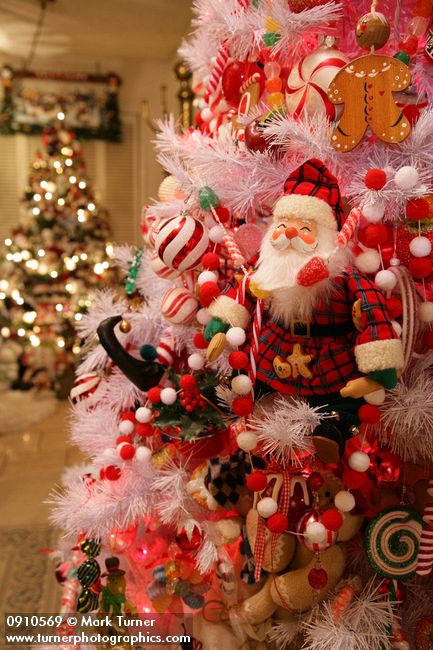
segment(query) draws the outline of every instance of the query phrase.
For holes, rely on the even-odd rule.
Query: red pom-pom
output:
[[[333,531],[338,531],[341,527],[343,523],[343,516],[338,510],[334,509],[330,509],[322,513],[321,518],[321,522],[328,530]]]
[[[220,262],[219,257],[216,253],[212,252],[207,252],[209,253],[204,254],[202,258],[201,257],[201,262],[204,268],[211,271],[218,270],[220,266]]]
[[[104,480],[105,478],[105,468],[101,468],[99,472],[99,478],[100,480]]]
[[[189,374],[185,374],[180,378],[179,383],[180,388],[181,388],[187,391],[191,391],[195,389],[196,385],[197,384],[196,379],[193,375]]]
[[[423,342],[425,346],[429,349],[433,349],[433,330],[426,330],[423,337]]]
[[[131,436],[129,435],[120,435],[116,440],[116,445],[120,444],[123,442],[131,443]]]
[[[267,519],[267,526],[270,532],[276,534],[280,534],[285,532],[288,528],[289,523],[288,521],[288,517],[282,513],[276,513]]]
[[[249,362],[248,356],[245,352],[239,351],[235,350],[237,351],[233,351],[229,354],[228,361],[231,367],[236,370],[240,369],[244,369],[248,366]]]
[[[248,397],[238,397],[233,400],[232,405],[232,409],[235,414],[240,417],[243,417],[248,415],[252,412],[253,408],[253,401],[251,397],[247,396]]]
[[[324,483],[324,479],[320,473],[316,472],[312,472],[308,478],[307,483],[311,490],[316,491],[320,489],[320,488]]]
[[[130,460],[134,457],[135,453],[135,447],[131,444],[127,442],[121,443],[118,448],[118,452],[120,456],[123,460]]]
[[[313,589],[319,590],[323,588],[327,585],[328,579],[328,574],[324,569],[320,568],[312,568],[308,574],[308,581],[310,585]]]
[[[161,400],[161,388],[157,386],[150,388],[147,393],[147,397],[149,401],[153,404],[158,404]]]
[[[265,489],[267,485],[267,478],[265,472],[259,470],[255,470],[248,476],[246,481],[248,489],[254,492],[259,492]]]
[[[363,230],[362,237],[362,242],[370,248],[374,248],[383,243],[387,240],[388,236],[388,232],[386,226],[383,224],[370,224]]]
[[[119,467],[113,465],[109,465],[104,469],[105,478],[111,481],[113,481],[118,480],[121,474],[121,471]]]
[[[400,300],[395,297],[391,297],[385,300],[387,309],[391,318],[394,319],[399,318],[402,314],[402,304]]]
[[[359,408],[358,413],[360,420],[364,423],[373,425],[378,423],[381,417],[381,413],[379,407],[375,405],[368,404],[364,404]]]
[[[421,198],[416,198],[409,201],[406,206],[406,217],[411,220],[416,221],[424,219],[428,216],[429,210],[429,204],[425,199]]]
[[[220,290],[218,286],[215,282],[205,282],[200,288],[200,302],[202,307],[206,307],[210,306],[213,301],[220,295]]]
[[[206,340],[204,336],[203,332],[199,332],[194,336],[193,341],[193,343],[196,348],[201,349],[205,349],[207,348],[209,344]]]
[[[120,419],[123,420],[128,420],[134,423],[135,421],[135,414],[131,411],[125,411],[120,415]]]
[[[433,264],[430,258],[416,258],[411,260],[408,267],[410,272],[414,279],[419,280],[423,279],[430,275],[433,269]]]
[[[226,223],[230,218],[230,214],[229,210],[221,205],[218,205],[215,209],[216,212],[219,218],[222,223]]]
[[[345,468],[343,474],[343,482],[346,487],[350,489],[358,489],[365,484],[365,474],[361,472],[358,472],[349,468]]]
[[[365,184],[368,189],[379,190],[383,188],[386,183],[387,179],[386,172],[382,169],[378,168],[373,168],[366,172],[364,180]]]
[[[155,431],[154,427],[149,423],[138,423],[136,427],[136,433],[142,437],[146,437],[154,435]]]

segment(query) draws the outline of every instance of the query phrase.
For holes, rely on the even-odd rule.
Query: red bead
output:
[[[313,589],[319,590],[325,587],[328,581],[328,576],[327,572],[323,569],[312,568],[308,574],[308,581],[310,585]]]
[[[185,374],[180,378],[179,382],[179,386],[183,389],[188,390],[186,391],[191,391],[195,389],[197,384],[196,379],[193,375],[189,374]]]
[[[409,266],[409,271],[414,278],[414,279],[419,280],[423,279],[430,275],[433,269],[433,265],[431,259],[427,258],[415,258],[410,261]]]
[[[259,492],[265,489],[267,485],[267,478],[265,472],[259,470],[255,470],[248,476],[246,480],[247,486],[251,491],[255,492]]]
[[[433,349],[433,330],[426,330],[423,337],[423,342],[425,346],[429,349]]]
[[[198,349],[205,349],[207,348],[209,344],[204,337],[204,335],[201,331],[194,335],[193,342],[194,346]]]
[[[391,297],[385,300],[387,309],[391,318],[396,319],[402,315],[402,304],[399,298]]]
[[[161,400],[161,388],[157,386],[149,389],[147,393],[147,397],[149,401],[153,404],[158,404]]]
[[[204,268],[211,271],[218,270],[220,266],[220,262],[219,257],[216,253],[212,252],[207,252],[209,253],[204,254],[201,260],[201,262]],[[216,210],[218,211],[218,207]]]
[[[429,213],[429,204],[425,199],[421,198],[416,198],[409,201],[406,206],[406,217],[411,220],[416,221],[425,219]]]
[[[311,490],[316,491],[320,489],[324,483],[324,479],[320,473],[316,472],[312,472],[308,478],[307,483]]]
[[[379,190],[383,188],[386,183],[387,179],[386,172],[382,169],[374,168],[366,172],[364,181],[367,188],[370,189]]]
[[[111,481],[113,481],[118,480],[121,474],[121,471],[119,467],[112,465],[110,465],[105,468],[105,478]]]
[[[378,423],[380,419],[381,415],[380,409],[376,405],[364,404],[359,408],[358,413],[360,420],[364,423],[373,425]]]
[[[363,231],[361,235],[363,243],[370,248],[374,248],[383,243],[387,240],[388,236],[388,232],[386,226],[383,224],[369,224]]]
[[[240,369],[244,369],[248,366],[249,362],[248,356],[245,352],[239,351],[233,351],[229,354],[228,361],[232,368],[237,370]]]
[[[350,489],[358,489],[364,485],[366,480],[364,473],[353,470],[349,468],[345,468],[343,474],[343,482],[346,487]]]
[[[232,409],[235,414],[240,417],[247,416],[252,412],[253,408],[253,401],[251,397],[238,397],[233,400],[232,405]]]
[[[128,420],[132,422],[135,422],[135,414],[131,411],[125,411],[120,415],[120,419],[123,420]]]
[[[121,444],[119,443],[126,442],[131,443],[131,436],[129,435],[120,435],[116,440],[116,445]]]
[[[138,423],[136,427],[136,431],[139,436],[146,437],[153,435],[154,435],[155,431],[153,427],[150,423]]]
[[[129,460],[133,458],[135,454],[135,448],[132,444],[128,443],[124,442],[119,450],[119,453],[120,457],[124,460]]]
[[[324,511],[321,517],[321,522],[328,530],[333,531],[338,531],[341,527],[343,523],[343,516],[338,510],[334,509],[331,509]]]
[[[186,412],[190,413],[193,412],[194,408],[195,407],[191,404],[187,404],[187,406],[185,408]]]
[[[205,282],[200,288],[200,302],[202,307],[206,307],[210,306],[213,301],[220,295],[220,290],[218,286],[215,282]]]
[[[284,532],[288,529],[289,522],[288,521],[288,517],[282,513],[276,513],[267,519],[267,526],[270,532],[276,534],[280,534]]]
[[[230,214],[229,210],[221,205],[218,205],[215,209],[216,212],[219,218],[222,223],[226,223],[230,218]]]

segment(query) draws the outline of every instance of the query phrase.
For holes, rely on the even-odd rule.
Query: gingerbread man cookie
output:
[[[368,127],[380,139],[389,143],[402,142],[410,134],[410,125],[394,101],[392,92],[401,92],[411,84],[411,75],[407,66],[397,59],[384,55],[370,54],[359,58],[349,63],[338,72],[328,89],[328,97],[333,104],[344,104],[344,110],[341,118],[332,135],[332,145],[338,152],[347,152],[355,148],[361,141]]]

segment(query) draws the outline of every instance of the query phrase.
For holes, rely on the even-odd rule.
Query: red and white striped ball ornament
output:
[[[299,535],[300,542],[308,549],[316,552],[325,550],[335,544],[337,540],[337,532],[326,529],[326,536],[324,540],[316,543],[310,540],[306,534],[308,524],[315,522],[320,522],[321,512],[317,510],[308,510],[300,519],[297,526],[297,532]]]
[[[331,120],[336,119],[336,107],[329,100],[327,94],[329,85],[337,73],[348,61],[347,57],[335,47],[322,46],[303,58],[293,67],[288,78],[286,93],[286,104],[289,113],[296,117],[304,115],[312,116],[318,113],[324,114]]]
[[[172,366],[177,356],[176,347],[176,338],[172,331],[171,333],[171,328],[168,328],[162,335],[156,349],[157,353],[157,361],[161,364],[168,367]]]
[[[206,252],[209,242],[207,231],[201,222],[188,215],[184,214],[177,217],[170,219],[161,226],[155,239],[155,250],[162,261],[169,267],[177,270],[180,272],[191,270],[199,265],[202,255]]]
[[[194,319],[198,310],[198,300],[186,289],[182,287],[176,287],[171,289],[163,296],[160,307],[163,317],[170,322],[174,324],[187,324]]]
[[[161,278],[166,280],[175,279],[180,276],[180,272],[175,269],[169,267],[165,265],[156,252],[153,252],[151,256],[151,267],[154,273]]]
[[[70,392],[70,400],[74,405],[82,401],[87,400],[94,403],[97,399],[96,391],[101,387],[101,377],[93,373],[86,373],[77,377]]]

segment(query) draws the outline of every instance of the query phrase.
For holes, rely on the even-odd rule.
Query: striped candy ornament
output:
[[[325,550],[335,544],[337,540],[337,532],[326,529],[327,535],[323,542],[314,543],[309,540],[305,533],[308,524],[314,522],[320,522],[321,512],[317,510],[308,510],[300,519],[297,526],[297,532],[300,536],[299,539],[304,546],[311,551],[317,552]]]
[[[208,91],[212,97],[217,89],[220,83],[226,65],[229,57],[229,49],[227,43],[224,41],[219,47],[215,62],[213,66],[208,85]]]
[[[163,317],[170,322],[174,324],[187,324],[193,320],[198,310],[198,301],[186,288],[176,287],[171,289],[163,296],[160,307]]]
[[[421,535],[418,558],[416,572],[419,575],[428,575],[431,573],[433,566],[433,501],[429,501],[424,508],[423,517],[424,525]],[[433,497],[433,479],[430,479],[427,490],[429,496]]]
[[[73,405],[84,400],[90,400],[92,397],[94,402],[97,397],[95,394],[101,384],[101,377],[93,373],[85,373],[77,377],[70,392],[70,399]]]
[[[171,219],[163,224],[155,238],[155,248],[158,255],[165,265],[181,272],[193,269],[199,265],[202,255],[206,252],[209,242],[207,231],[201,222],[188,215],[183,214],[179,216]]]
[[[169,327],[164,333],[161,338],[158,344],[156,349],[157,353],[157,360],[160,364],[168,367],[173,365],[176,357],[176,337]]]
[[[153,252],[151,256],[151,267],[154,273],[159,277],[166,280],[175,279],[180,276],[180,272],[177,270],[169,267],[165,265],[156,252]]]
[[[94,558],[90,558],[82,563],[77,570],[77,577],[79,581],[83,587],[89,587],[93,585],[98,579],[100,575],[100,568],[98,562]]]
[[[362,216],[362,211],[357,208],[353,208],[350,212],[342,227],[340,232],[337,237],[337,246],[341,248],[347,245],[348,242],[352,239],[356,229]]]
[[[84,589],[81,593],[78,599],[76,608],[78,613],[85,613],[93,611],[97,609],[99,605],[99,598],[97,594],[93,591],[88,589]]]

